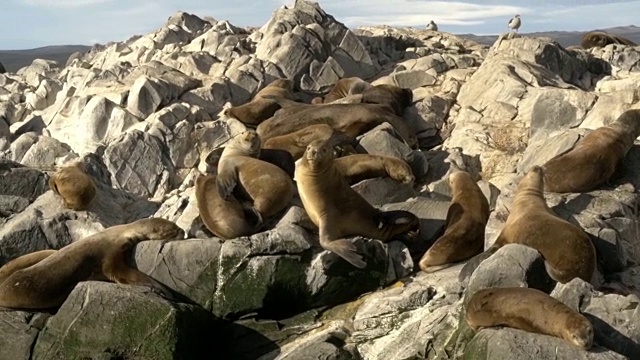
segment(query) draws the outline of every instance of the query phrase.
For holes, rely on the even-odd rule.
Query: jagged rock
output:
[[[292,8],[282,8],[275,11],[272,18],[258,31],[261,39],[257,44],[255,54],[258,59],[275,64],[287,78],[292,79],[302,90],[319,91],[326,90],[341,78],[355,76],[366,79],[374,75],[378,70],[377,65],[353,32],[324,12],[317,3],[304,0],[296,0]]]
[[[134,194],[147,197],[153,197],[163,195],[171,190],[171,176],[174,172],[173,165],[167,155],[167,151],[159,139],[137,130],[124,134],[110,144],[104,151],[105,164],[112,175],[112,182],[118,187]]]
[[[55,139],[47,136],[39,136],[30,132],[22,135],[11,144],[11,151],[13,156],[12,160],[20,163],[26,166],[43,169],[53,170],[54,166],[62,163],[77,156],[67,145],[62,143]]]
[[[31,313],[19,311],[8,312],[4,311],[0,313],[0,335],[0,347],[3,351],[0,355],[0,359],[5,360],[28,360],[32,358],[32,346],[36,340],[41,330],[49,316],[43,313]]]
[[[162,359],[174,359],[178,357],[188,359],[196,359],[216,352],[216,347],[226,346],[218,334],[222,329],[216,329],[216,319],[208,312],[198,306],[174,303],[170,303],[142,287],[137,287],[90,281],[78,284],[55,315],[50,318],[38,337],[32,351],[33,359],[63,358],[67,359],[86,358],[110,358],[114,356]]]
[[[162,244],[155,242],[141,242],[135,250],[135,261],[139,269],[200,304],[222,318],[236,318],[248,313],[257,312],[266,316],[279,316],[291,315],[315,306],[335,305],[405,275],[408,271],[398,274],[395,267],[401,263],[411,269],[413,265],[406,252],[392,254],[387,245],[377,241],[365,242],[356,238],[356,244],[365,255],[369,265],[366,270],[358,270],[334,254],[326,251],[311,251],[311,244],[315,242],[307,232],[297,226],[291,225],[250,236],[222,242],[218,239],[193,239]]]
[[[52,113],[50,118],[46,113],[45,118],[48,123],[47,129],[54,138],[69,145],[73,151],[79,154],[94,152],[99,147],[113,142],[123,133],[139,122],[138,118],[109,99],[99,96],[74,96],[66,99],[60,109]]]
[[[390,202],[400,202],[416,196],[417,192],[413,188],[411,184],[404,184],[389,178],[377,178],[364,180],[352,186],[354,190],[360,194],[363,198],[373,205],[383,205]]]
[[[35,88],[39,85],[42,80],[49,78],[53,78],[60,70],[59,64],[57,62],[50,60],[38,59],[34,59],[32,64],[26,67],[22,68],[17,71],[17,75],[21,76],[27,84]]]
[[[14,162],[8,161],[0,161],[0,174],[3,174],[0,178],[0,195],[18,196],[32,201],[43,193],[48,190],[48,176],[40,171],[26,167]]]

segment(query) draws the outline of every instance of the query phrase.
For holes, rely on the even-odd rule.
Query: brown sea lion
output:
[[[322,98],[314,98],[311,103],[317,104],[326,103],[330,103],[336,100],[341,99],[349,95],[361,94],[370,87],[373,85],[357,77],[350,77],[348,78],[344,78],[337,81],[327,95]]]
[[[259,218],[248,209],[244,208],[242,203],[232,196],[227,200],[222,199],[217,191],[216,182],[216,175],[199,175],[195,181],[195,194],[200,217],[204,225],[216,236],[222,239],[232,239],[244,236],[249,236],[255,234],[259,228]]]
[[[281,107],[278,103],[272,100],[263,98],[268,95],[280,97],[287,99],[293,99],[292,86],[292,82],[287,79],[277,79],[262,89],[254,96],[250,102],[237,106],[229,108],[223,111],[224,115],[235,118],[248,125],[258,125],[263,121],[271,117]]]
[[[635,140],[640,134],[640,108],[626,111],[608,126],[603,126],[589,133],[570,151],[553,158],[543,165],[545,187],[546,191],[562,193],[572,192],[576,193],[592,191],[610,179],[627,153],[633,145]]]
[[[195,195],[200,217],[206,228],[216,236],[222,239],[232,239],[243,236],[249,236],[258,232],[260,226],[259,222],[260,216],[252,211],[252,203],[246,201],[240,202],[235,197],[231,197],[227,200],[222,199],[218,192],[216,183],[218,163],[222,155],[223,148],[218,148],[210,153],[206,159],[207,167],[211,174],[199,174],[195,180]]]
[[[268,162],[282,169],[292,178],[294,177],[295,167],[295,160],[291,154],[287,150],[273,149],[266,149],[262,148],[257,159]],[[209,168],[217,169],[220,158],[225,147],[219,147],[210,152],[205,159],[205,162]]]
[[[558,300],[541,291],[530,288],[515,288],[492,288],[480,290],[473,295],[468,303],[466,313],[466,321],[473,330],[477,331],[481,328],[500,326],[506,326],[530,332],[548,335],[562,338],[574,345],[587,350],[592,346],[594,334],[593,325],[585,316],[567,306]]]
[[[406,211],[399,211],[383,212],[375,208],[350,187],[343,175],[334,163],[335,156],[332,148],[325,142],[315,141],[308,146],[296,169],[296,175],[298,191],[304,207],[313,223],[319,228],[319,235],[320,245],[325,249],[335,253],[353,265],[359,268],[366,268],[366,263],[356,251],[355,245],[344,238],[357,235],[383,241],[388,241],[395,237],[416,231],[419,226],[419,219],[413,214]]]
[[[317,124],[308,126],[300,130],[284,135],[276,136],[266,140],[263,145],[263,151],[266,149],[280,149],[285,150],[291,154],[294,160],[300,159],[308,144],[315,140],[330,141],[330,146],[335,147],[348,145],[354,142],[355,138],[349,137],[326,124]]]
[[[219,196],[226,201],[232,197],[237,185],[241,195],[240,201],[249,201],[253,202],[252,211],[260,217],[260,223],[266,218],[274,215],[289,206],[294,193],[294,186],[290,176],[280,168],[270,163],[258,159],[260,151],[261,141],[255,131],[249,129],[233,138],[228,142],[223,151],[219,162],[216,182]]]
[[[66,246],[57,251],[46,250],[16,258],[3,266],[0,270],[5,279],[0,284],[0,306],[15,309],[45,309],[59,307],[79,282],[92,280],[111,281],[122,284],[139,285],[147,286],[169,298],[172,298],[171,291],[164,285],[147,275],[127,265],[125,254],[138,243],[145,240],[166,240],[184,237],[184,232],[173,222],[159,218],[140,219],[130,224],[114,226]]]
[[[547,206],[543,193],[544,184],[542,167],[534,166],[520,181],[505,225],[494,244],[487,250],[468,261],[461,271],[460,275],[461,279],[472,273],[482,259],[486,258],[497,251],[503,245],[514,243],[525,245],[538,250],[544,259],[547,271],[552,279],[561,283],[566,283],[577,277],[587,282],[591,282],[596,266],[596,255],[594,246],[588,235],[579,227],[560,218]]]
[[[92,177],[83,170],[80,162],[74,161],[61,167],[49,178],[49,186],[54,192],[62,197],[65,207],[77,211],[86,210],[96,195],[96,187]]]
[[[303,129],[308,126],[318,124],[326,124],[352,138],[356,137],[385,122],[391,124],[405,142],[414,149],[417,145],[417,138],[403,118],[395,114],[389,105],[363,103],[355,104],[332,104],[312,105],[306,104],[298,105],[291,101],[284,99],[277,99],[278,103],[282,105],[283,109],[259,125],[256,129],[262,140],[266,141],[271,138],[291,133]]]
[[[635,43],[625,38],[618,35],[612,34],[607,33],[602,31],[592,31],[584,34],[581,41],[581,45],[584,49],[588,49],[594,47],[604,47],[610,44],[621,44],[631,46],[637,46]]]
[[[420,261],[419,265],[421,270],[427,272],[433,272],[451,266],[455,263],[468,259],[482,252],[484,247],[485,229],[490,213],[488,201],[475,181],[471,178],[470,174],[464,171],[457,171],[449,174],[449,184],[453,195],[446,219],[446,228],[444,234],[429,248]]]

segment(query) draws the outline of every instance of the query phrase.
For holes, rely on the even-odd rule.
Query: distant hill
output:
[[[0,61],[8,72],[15,72],[21,68],[30,65],[33,60],[38,58],[57,61],[63,67],[71,54],[79,51],[82,52],[88,51],[92,47],[81,45],[62,45],[60,46],[49,46],[32,49],[20,50],[0,50]]]
[[[544,37],[549,37],[555,39],[564,47],[575,45],[579,45],[582,37],[587,31],[551,31],[549,32],[521,33],[525,36]],[[620,35],[640,45],[640,27],[629,25],[631,26],[626,26],[603,29],[593,29],[595,30],[606,31],[604,32]],[[498,36],[496,35],[490,35],[482,36],[471,34],[455,34],[461,37],[466,38],[481,44],[492,45],[497,40]]]

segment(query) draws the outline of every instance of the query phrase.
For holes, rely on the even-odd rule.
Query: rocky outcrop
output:
[[[631,148],[613,179],[597,190],[579,194],[544,193],[547,203],[559,216],[585,229],[597,249],[598,271],[592,285],[578,279],[559,286],[548,277],[541,254],[523,245],[506,245],[482,262],[472,275],[461,272],[462,263],[434,273],[416,273],[416,262],[443,232],[451,198],[447,175],[453,169],[463,169],[476,178],[492,209],[485,233],[485,249],[495,242],[508,217],[516,185],[525,171],[569,150],[590,131],[614,119],[627,109],[638,108],[638,48],[616,44],[585,50],[566,50],[551,39],[505,34],[490,48],[445,32],[378,26],[349,29],[314,2],[300,0],[276,10],[262,28],[239,28],[230,23],[179,11],[152,33],[104,45],[70,57],[65,66],[41,59],[13,74],[0,72],[0,263],[41,249],[58,249],[108,227],[154,216],[172,220],[187,233],[187,240],[141,242],[129,257],[129,263],[171,288],[177,297],[170,302],[145,288],[91,281],[80,283],[56,313],[9,311],[0,313],[0,359],[104,358],[181,359],[221,358],[238,359],[612,359],[639,358],[640,246],[638,240],[640,143]],[[350,239],[367,260],[368,268],[358,270],[318,245],[317,230],[297,199],[255,235],[224,241],[213,236],[201,222],[195,198],[194,177],[208,169],[207,156],[246,128],[241,122],[218,116],[225,107],[242,105],[276,78],[292,79],[295,100],[306,102],[329,89],[340,78],[356,76],[375,84],[389,84],[411,89],[414,98],[402,117],[420,141],[416,150],[398,140],[393,127],[385,123],[356,138],[356,151],[403,158],[415,174],[416,184],[402,184],[390,179],[366,179],[352,187],[373,205],[384,210],[408,210],[420,218],[420,233],[412,242],[384,242],[358,237]],[[589,351],[577,349],[561,339],[507,328],[490,328],[475,333],[465,324],[465,303],[476,290],[500,285],[540,289],[586,315],[595,328],[595,346]],[[50,171],[75,158],[96,181],[96,198],[85,212],[63,209],[61,198],[47,187]]]

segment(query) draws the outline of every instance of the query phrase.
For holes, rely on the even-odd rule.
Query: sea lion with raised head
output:
[[[484,328],[498,326],[506,326],[530,332],[548,335],[561,338],[578,347],[588,349],[592,346],[594,334],[593,325],[585,316],[545,293],[536,289],[511,287],[513,288],[491,288],[480,290],[471,296],[466,308],[466,321],[474,331]]]
[[[276,136],[266,140],[263,145],[263,151],[266,149],[278,149],[285,150],[291,154],[294,160],[300,159],[308,144],[317,140],[324,141],[328,141],[332,147],[346,146],[352,144],[356,139],[349,137],[326,124],[317,124],[308,126],[300,130],[284,135]]]
[[[73,161],[62,166],[53,174],[49,177],[49,187],[57,194],[61,196],[65,207],[77,211],[86,210],[96,195],[96,186],[91,176],[86,173],[82,168],[82,164],[77,161]]]
[[[289,79],[277,79],[269,84],[258,92],[248,103],[241,105],[229,108],[223,111],[224,115],[235,118],[247,125],[257,125],[274,115],[277,110],[281,108],[277,102],[265,98],[265,96],[275,96],[293,100],[292,83]]]
[[[68,245],[57,251],[45,250],[19,257],[7,263],[0,269],[0,273],[4,279],[0,284],[0,306],[15,309],[46,309],[60,306],[79,282],[92,280],[103,281],[110,281],[123,284],[148,286],[168,298],[172,298],[171,291],[163,284],[127,264],[126,255],[137,243],[146,240],[166,240],[184,238],[184,232],[173,222],[159,218],[140,219],[130,224],[114,226]]]
[[[602,31],[591,31],[584,34],[581,40],[581,44],[582,48],[587,49],[594,47],[604,47],[610,44],[620,44],[630,46],[637,46],[635,43],[621,36],[614,34],[607,33]]]
[[[335,156],[333,150],[326,142],[314,141],[307,148],[296,168],[296,175],[298,191],[304,207],[311,220],[319,229],[319,235],[320,245],[325,249],[335,253],[353,265],[359,268],[365,268],[366,264],[361,255],[357,253],[355,245],[345,238],[358,235],[383,241],[388,241],[397,236],[405,235],[412,232],[417,232],[419,225],[419,219],[413,214],[406,211],[397,211],[383,212],[369,204],[365,199],[349,186],[343,175],[334,163]]]
[[[270,163],[258,159],[262,142],[254,130],[248,130],[231,139],[225,147],[219,161],[216,183],[219,195],[222,199],[227,200],[234,196],[234,191],[237,187],[240,194],[239,201],[251,201],[253,205],[251,209],[259,218],[259,224],[266,218],[271,217],[289,206],[294,193],[294,186],[291,178],[284,170]]]
[[[552,279],[561,283],[566,283],[577,277],[587,282],[591,282],[596,266],[596,254],[594,246],[588,235],[579,227],[560,218],[547,206],[543,193],[544,184],[542,168],[534,165],[519,182],[511,208],[510,213],[502,230],[495,242],[489,249],[468,261],[461,271],[459,278],[463,279],[472,273],[482,260],[494,253],[501,247],[507,244],[515,243],[528,246],[539,251],[544,259],[547,271]]]
[[[572,150],[553,158],[543,165],[545,190],[552,192],[565,193],[569,192],[578,193],[591,191],[609,180],[615,172],[622,160],[634,144],[635,139],[640,135],[640,108],[626,111],[610,124],[599,128],[589,133],[580,140]]]
[[[475,181],[471,178],[470,174],[464,171],[455,171],[449,175],[449,183],[451,190],[452,198],[446,219],[446,226],[444,234],[434,242],[419,262],[420,270],[427,272],[434,272],[470,258],[482,252],[484,247],[485,233],[485,228],[489,218],[490,212],[488,201]]]
[[[373,85],[357,77],[351,77],[347,78],[343,78],[337,81],[327,95],[323,97],[317,97],[312,100],[312,103],[315,104],[330,103],[336,100],[344,98],[350,95],[354,95],[361,94],[370,87]]]

